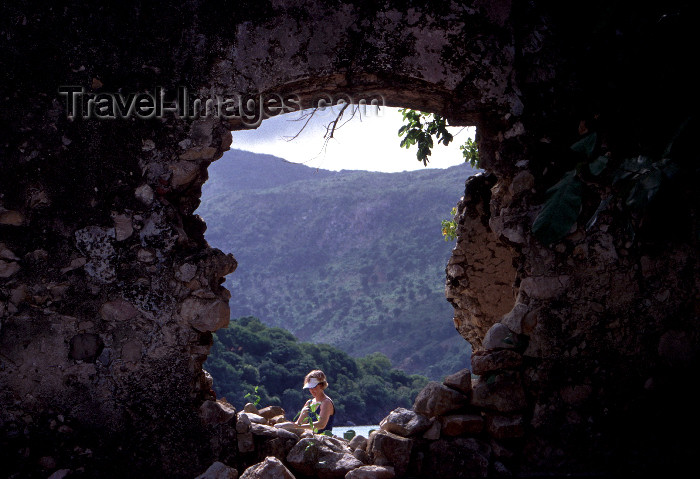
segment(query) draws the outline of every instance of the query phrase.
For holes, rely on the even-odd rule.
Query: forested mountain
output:
[[[375,353],[359,359],[353,358],[341,350],[328,345],[299,342],[292,334],[281,328],[268,328],[253,316],[232,320],[228,328],[220,330],[215,334],[214,345],[204,367],[214,377],[214,388],[219,398],[224,397],[239,410],[248,402],[255,402],[258,395],[259,407],[278,405],[285,409],[287,419],[291,420],[311,395],[302,388],[304,376],[313,369],[321,369],[326,373],[329,384],[326,393],[333,399],[336,410],[336,425],[355,424],[376,424],[396,407],[410,408],[417,394],[428,381],[425,377],[407,374],[402,371],[391,368],[389,359],[380,353]]]
[[[475,172],[466,164],[442,170],[432,169],[399,173],[379,173],[359,171],[330,172],[290,163],[275,157],[231,150],[209,168],[210,178],[203,188],[202,203],[197,211],[208,224],[206,237],[210,245],[234,254],[239,264],[238,269],[227,277],[226,285],[232,292],[231,305],[232,317],[255,316],[268,325],[284,327],[301,340],[333,345],[356,357],[382,351],[400,369],[438,379],[469,365],[470,347],[454,330],[451,307],[444,297],[444,269],[454,243],[443,241],[440,221],[447,218],[463,192],[465,179]]]

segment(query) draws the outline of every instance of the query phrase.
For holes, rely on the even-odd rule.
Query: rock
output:
[[[527,406],[524,389],[520,380],[520,375],[516,372],[505,372],[497,373],[486,376],[481,376],[474,386],[471,404],[477,407],[508,413],[524,409]]]
[[[97,334],[89,333],[82,333],[76,335],[71,338],[69,346],[69,358],[76,360],[80,360],[90,362],[94,362],[103,350],[104,344],[101,339]]]
[[[513,179],[509,187],[509,191],[511,195],[516,196],[523,192],[527,191],[533,188],[534,184],[534,177],[528,170],[523,170],[518,173]]]
[[[469,369],[463,369],[446,377],[443,382],[444,385],[456,390],[468,396],[471,394],[471,373]]]
[[[285,412],[284,409],[278,406],[268,406],[258,410],[258,414],[263,417],[269,420],[277,416],[284,416]]]
[[[370,465],[368,466],[362,466],[347,473],[344,479],[393,479],[395,476],[394,468],[389,466],[382,466]]]
[[[149,206],[153,203],[154,197],[154,191],[148,184],[144,184],[135,189],[135,197],[145,205]]]
[[[268,425],[268,424],[267,420],[263,417],[257,414],[248,412],[243,412],[239,414],[242,416],[247,416],[251,423],[259,424]]]
[[[185,160],[172,163],[168,166],[172,172],[170,183],[174,188],[177,188],[188,184],[195,180],[200,173],[201,167],[198,163]]]
[[[368,452],[374,465],[393,466],[397,475],[401,478],[407,472],[413,446],[413,440],[396,435],[384,430],[379,430],[369,438]]]
[[[139,312],[132,304],[122,299],[118,299],[113,301],[107,302],[102,305],[99,312],[103,319],[109,322],[117,322],[130,320],[137,316]]]
[[[501,349],[508,348],[512,349],[517,347],[517,338],[516,334],[501,323],[495,323],[487,332],[482,342],[483,348],[487,350],[492,349]]]
[[[486,428],[490,436],[497,440],[518,438],[523,437],[525,433],[525,426],[523,416],[519,415],[514,416],[492,415],[490,414],[486,416]]]
[[[359,435],[355,435],[349,442],[349,447],[353,450],[359,449],[366,450],[368,442],[367,438],[364,438],[366,437]]]
[[[60,272],[64,274],[64,273],[75,270],[76,269],[81,268],[86,265],[87,261],[88,260],[84,257],[79,257],[71,260],[71,262],[65,267],[60,270]]]
[[[432,382],[428,383],[424,388],[417,396],[413,406],[413,410],[418,413],[430,417],[439,416],[451,411],[459,409],[469,404],[469,397],[461,393],[438,382]]]
[[[495,371],[507,369],[514,369],[519,368],[522,364],[522,355],[512,350],[504,349],[506,350],[485,350],[475,351],[472,355],[471,361],[472,369],[476,375],[484,375]]]
[[[186,283],[193,279],[197,271],[197,266],[193,264],[189,263],[185,263],[179,267],[174,276],[179,280]]]
[[[528,277],[521,280],[520,287],[520,293],[534,299],[552,299],[557,297],[565,292],[570,282],[571,277],[567,276],[550,277],[546,276],[541,276],[537,277]]]
[[[14,261],[10,261],[0,260],[0,278],[8,278],[13,275],[20,270],[20,265]]]
[[[448,436],[477,435],[483,430],[484,424],[484,420],[481,415],[471,414],[457,414],[457,415],[440,416],[442,434]]]
[[[128,215],[120,214],[113,217],[115,232],[115,237],[116,241],[122,241],[130,237],[133,232],[133,228],[131,219]]]
[[[270,438],[274,438],[278,437],[278,429],[274,427],[265,424],[261,424],[253,422],[251,425],[251,431],[254,436],[262,436]]]
[[[182,303],[180,310],[180,315],[194,328],[202,332],[213,332],[227,326],[229,322],[230,309],[227,302],[219,300],[205,300],[189,297]]]
[[[424,433],[422,437],[427,440],[436,440],[440,438],[441,428],[441,423],[437,420],[433,419],[433,421],[430,428]]]
[[[490,446],[482,441],[472,438],[456,438],[454,439],[441,439],[430,444],[429,452],[426,456],[426,469],[431,472],[431,477],[459,478],[488,477],[488,473],[491,451]]]
[[[236,432],[240,434],[250,432],[251,422],[247,414],[239,413],[237,416],[236,428]]]
[[[256,406],[252,403],[246,403],[244,406],[243,411],[247,413],[252,413],[258,415],[258,410]]]
[[[240,479],[295,479],[294,475],[290,472],[278,458],[274,457],[266,457],[265,460],[246,469],[240,477]]]
[[[155,261],[156,257],[155,251],[149,248],[142,248],[137,251],[137,257],[138,261],[145,263],[151,263]]]
[[[529,310],[529,306],[519,302],[514,305],[512,310],[505,315],[503,317],[500,322],[504,325],[510,330],[518,334],[522,334],[522,320]],[[473,363],[472,365],[472,371],[473,369]]]
[[[141,342],[134,340],[126,343],[122,346],[121,358],[124,362],[128,362],[135,363],[140,361],[142,356],[142,350],[143,346]]]
[[[240,453],[246,453],[253,452],[255,449],[253,434],[250,432],[243,433],[237,433],[237,441],[238,449]]]
[[[300,440],[292,449],[287,456],[287,461],[292,469],[302,475],[317,477],[321,479],[342,478],[350,471],[364,465],[361,461],[354,457],[350,449],[345,441],[333,437],[321,435],[314,435],[313,438],[305,438]]]
[[[368,454],[364,449],[358,449],[360,448],[353,450],[353,456],[363,463],[364,464],[370,464],[371,462],[370,456]]]
[[[238,474],[237,470],[228,466],[221,462],[216,461],[203,473],[194,479],[238,479]]]
[[[217,401],[207,400],[201,405],[199,411],[200,417],[203,423],[207,425],[217,425],[227,423],[236,416],[236,412],[234,408],[227,404]]]
[[[431,424],[429,419],[424,416],[420,415],[413,411],[403,408],[398,408],[390,412],[390,414],[380,422],[380,428],[403,437],[408,437],[419,434],[427,430]]]
[[[0,225],[16,226],[20,226],[24,221],[24,217],[22,213],[18,211],[12,210],[5,210],[0,207]]]
[[[59,469],[51,474],[47,479],[63,479],[67,477],[71,472],[71,470],[69,469]]]

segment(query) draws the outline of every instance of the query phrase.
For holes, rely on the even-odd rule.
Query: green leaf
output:
[[[573,145],[569,148],[575,152],[580,153],[589,159],[591,157],[595,149],[597,141],[597,133],[593,132],[585,136],[573,144]]]
[[[598,176],[606,167],[608,163],[608,157],[604,156],[600,156],[595,160],[588,165],[590,173],[594,176]]]
[[[538,240],[545,244],[551,244],[564,237],[575,223],[581,210],[583,187],[582,181],[576,175],[576,171],[572,170],[565,175],[561,180],[547,191],[548,197],[532,226],[533,233]]]

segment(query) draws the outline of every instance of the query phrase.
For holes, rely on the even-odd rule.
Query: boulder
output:
[[[268,425],[268,420],[263,417],[257,414],[248,412],[243,412],[239,414],[247,416],[251,423],[258,424]]]
[[[486,428],[490,436],[496,439],[510,439],[523,437],[525,433],[525,427],[524,420],[522,415],[509,416],[488,414],[486,417]]]
[[[396,435],[384,430],[380,430],[370,436],[368,448],[368,452],[374,465],[389,466],[393,466],[397,475],[401,478],[407,472],[413,446],[413,440]]]
[[[295,479],[293,474],[289,471],[279,459],[275,457],[266,457],[263,461],[257,464],[253,465],[246,469],[240,477],[240,479]]]
[[[523,359],[522,355],[512,350],[504,349],[502,350],[483,350],[474,352],[471,359],[472,371],[477,375],[484,375],[494,371],[519,368],[522,364]]]
[[[203,473],[194,479],[238,479],[238,473],[236,469],[232,468],[221,462],[216,461]]]
[[[489,445],[475,438],[456,438],[452,439],[441,439],[430,444],[426,460],[425,469],[430,471],[431,477],[459,478],[488,477],[491,450]]]
[[[380,428],[403,437],[408,437],[423,433],[430,427],[431,423],[428,418],[413,411],[403,408],[398,408],[390,412],[390,414],[380,422]]]
[[[515,372],[505,372],[497,373],[486,376],[481,376],[473,387],[472,405],[478,407],[505,413],[513,412],[524,409],[527,405],[525,396],[525,392],[522,386],[519,373]]]
[[[360,467],[349,472],[345,477],[345,479],[393,479],[395,475],[394,467],[370,465]]]
[[[438,382],[432,382],[428,383],[424,388],[417,396],[413,406],[413,410],[418,413],[430,417],[443,415],[448,412],[463,408],[469,404],[469,397],[462,393],[444,385]]]
[[[315,435],[311,438],[302,438],[289,452],[286,459],[292,470],[304,476],[312,476],[320,479],[343,478],[350,471],[364,465],[361,461],[354,457],[351,450],[345,441],[330,436],[320,435]]]
[[[359,449],[364,450],[366,450],[368,442],[367,438],[361,435],[355,435],[349,442],[349,447],[353,450]]]
[[[200,417],[203,423],[207,425],[217,425],[226,423],[236,416],[236,411],[230,405],[217,401],[207,400],[200,407]]]
[[[259,409],[257,414],[269,420],[278,416],[284,416],[285,413],[284,409],[279,406],[269,406]]]
[[[446,377],[443,382],[444,385],[456,390],[468,396],[471,394],[471,373],[469,369],[463,369],[459,371]]]
[[[459,414],[439,417],[442,427],[442,434],[448,436],[478,435],[483,430],[484,424],[484,420],[481,415],[471,414]]]

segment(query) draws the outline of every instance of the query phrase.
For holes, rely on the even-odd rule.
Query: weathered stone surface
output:
[[[215,425],[227,423],[237,415],[235,409],[228,404],[220,401],[214,401],[210,400],[204,402],[200,407],[200,416],[203,423],[209,425]]]
[[[402,408],[397,408],[390,412],[388,416],[381,421],[379,425],[381,429],[385,430],[403,437],[408,437],[420,434],[429,428],[431,424],[428,418],[413,411]]]
[[[121,299],[115,299],[117,300],[110,301],[103,304],[100,309],[100,314],[105,321],[127,321],[132,319],[140,313],[132,304],[125,300]]]
[[[354,450],[356,449],[360,449],[365,450],[367,446],[368,442],[367,438],[361,435],[355,435],[349,442],[349,447]]]
[[[374,465],[391,466],[395,469],[396,474],[400,477],[407,472],[413,446],[413,440],[396,435],[384,430],[380,430],[370,436],[368,447],[368,452]]]
[[[486,429],[490,436],[498,440],[518,438],[523,437],[525,433],[525,423],[522,415],[506,416],[502,415],[486,414]]]
[[[266,425],[268,425],[268,421],[263,417],[255,413],[249,412],[244,412],[246,411],[239,413],[239,416],[246,416],[250,422],[251,423]]]
[[[413,405],[413,409],[416,413],[431,417],[442,415],[448,412],[459,409],[469,404],[469,397],[464,394],[437,382],[429,382],[426,386],[417,396]]]
[[[230,308],[227,302],[215,300],[216,301],[197,299],[199,298],[187,298],[182,304],[180,311],[181,316],[193,327],[201,332],[214,331],[227,326],[229,321]]]
[[[284,409],[278,406],[268,406],[258,410],[258,415],[259,415],[269,420],[277,416],[284,416],[285,412]]]
[[[314,437],[302,439],[294,446],[287,456],[287,461],[292,469],[300,474],[322,478],[343,478],[349,471],[364,465],[361,461],[354,457],[351,450],[344,441],[332,437],[321,435],[314,435]]]
[[[426,467],[433,477],[460,478],[487,477],[491,452],[490,446],[482,441],[472,438],[456,438],[454,439],[441,439],[430,444]]]
[[[394,468],[387,466],[382,466],[370,465],[360,467],[351,471],[346,474],[345,479],[392,479],[396,477]]]
[[[423,434],[422,438],[429,440],[436,440],[440,438],[441,427],[441,423],[433,417],[433,421],[429,429]]]
[[[442,426],[441,431],[443,435],[448,436],[479,435],[484,427],[484,420],[481,415],[471,414],[458,414],[456,415],[449,415],[440,417],[440,421]]]
[[[445,377],[443,384],[464,394],[468,396],[471,394],[471,385],[472,381],[471,376],[471,371],[468,369],[463,369]]]
[[[251,421],[248,415],[243,413],[238,413],[237,417],[236,426],[236,431],[239,433],[246,433],[250,431],[251,425]]]
[[[195,479],[238,479],[238,472],[236,469],[232,468],[221,462],[214,462],[205,472],[197,476]]]
[[[475,375],[484,375],[496,371],[506,369],[518,369],[522,364],[522,355],[512,350],[481,350],[473,352],[472,357],[472,369]]]
[[[94,362],[101,353],[104,346],[102,339],[98,335],[91,333],[82,333],[76,335],[71,338],[70,343],[69,356],[71,359]]]
[[[527,405],[524,390],[518,373],[512,372],[502,372],[493,374],[486,376],[481,376],[474,386],[471,405],[501,412],[512,412],[524,409]]]
[[[253,422],[251,425],[251,431],[254,436],[262,436],[272,438],[278,437],[278,433],[279,429],[275,428],[275,427],[264,424],[260,424]]]
[[[513,331],[509,330],[503,323],[496,323],[488,330],[483,340],[483,347],[485,350],[496,349],[501,349],[508,348],[512,349],[517,347],[517,340]]]
[[[274,457],[266,457],[264,461],[247,468],[240,477],[240,479],[295,479],[294,475],[290,472],[278,458]]]
[[[238,451],[242,453],[246,453],[253,452],[255,448],[254,438],[252,432],[247,432],[243,433],[237,433],[237,443]]]

